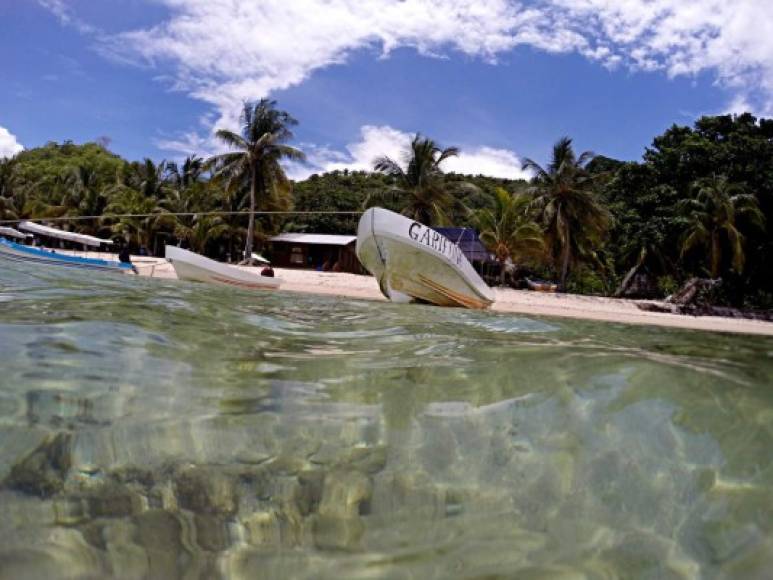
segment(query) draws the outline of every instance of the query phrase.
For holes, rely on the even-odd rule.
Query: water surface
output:
[[[279,293],[252,293],[177,282],[94,273],[86,280],[67,270],[48,271],[1,263],[0,282],[0,578],[116,577],[435,578],[770,578],[773,561],[773,339],[518,316]]]

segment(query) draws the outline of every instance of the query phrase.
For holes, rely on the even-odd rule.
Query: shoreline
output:
[[[655,326],[681,329],[753,335],[773,336],[773,322],[757,320],[708,316],[695,316],[645,311],[636,306],[637,302],[658,302],[650,300],[637,300],[568,294],[556,294],[506,288],[493,287],[496,300],[490,309],[492,312],[584,320],[624,324]],[[346,298],[386,301],[374,277],[340,272],[321,272],[310,270],[274,268],[276,275],[284,281],[278,291],[335,296]],[[171,265],[162,258],[142,256],[131,256],[132,261],[138,269],[140,276],[167,279],[177,278]],[[73,254],[116,260],[116,255],[108,253],[69,251]],[[255,267],[231,265],[236,268],[253,272],[260,271]]]
[[[741,334],[773,336],[773,323],[765,321],[707,316],[696,317],[684,315],[643,311],[636,306],[636,300],[565,294],[553,294],[507,288],[493,287],[496,300],[489,310],[500,313],[575,319],[603,322],[666,327],[683,329]],[[351,274],[274,268],[277,276],[284,279],[279,291],[286,291],[385,301],[374,277]]]

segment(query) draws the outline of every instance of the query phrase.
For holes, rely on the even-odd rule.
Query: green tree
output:
[[[137,246],[151,250],[159,224],[159,216],[164,210],[158,204],[157,200],[151,197],[147,197],[139,191],[127,186],[121,186],[113,191],[112,199],[106,208],[107,214],[116,214],[122,216],[115,218],[107,218],[113,233],[122,235]]]
[[[85,216],[102,216],[108,202],[104,185],[101,181],[97,172],[88,166],[79,165],[72,168],[64,174],[62,180],[63,193],[60,215],[76,217]],[[83,233],[92,234],[98,233],[98,220],[74,220],[73,230]]]
[[[252,252],[255,233],[256,199],[259,193],[262,198],[274,198],[280,194],[280,190],[290,191],[291,184],[280,164],[281,159],[302,160],[306,157],[301,151],[286,144],[293,136],[290,128],[298,122],[286,112],[275,109],[276,101],[266,99],[262,99],[256,103],[245,102],[241,116],[241,134],[225,129],[218,130],[216,136],[235,151],[213,157],[209,163],[226,182],[238,186],[248,180],[249,185],[249,219],[245,247],[244,258],[248,259]]]
[[[448,215],[455,201],[444,179],[441,165],[446,159],[459,155],[459,149],[455,147],[442,149],[432,140],[416,133],[405,155],[404,166],[387,156],[378,157],[374,162],[374,169],[391,177],[395,184],[385,193],[394,198],[402,214],[427,225],[441,225],[448,222]],[[368,199],[365,205],[371,205],[385,197],[383,194]],[[468,185],[464,182],[458,182],[457,188]]]
[[[688,220],[681,249],[682,257],[695,248],[703,248],[707,250],[708,262],[708,272],[712,278],[719,277],[722,268],[724,249],[729,247],[731,268],[738,274],[743,272],[745,261],[745,237],[739,228],[742,222],[760,229],[764,228],[764,217],[758,206],[755,196],[745,192],[742,186],[730,183],[725,176],[716,176],[696,181],[697,196],[693,199],[685,200],[680,204]]]
[[[493,207],[479,210],[475,213],[474,221],[480,232],[480,239],[495,255],[501,266],[501,283],[504,284],[505,274],[505,267],[508,261],[522,261],[541,255],[544,249],[544,241],[542,229],[532,218],[530,211],[531,198],[522,192],[514,194],[502,188],[496,188]]]
[[[156,165],[151,159],[146,158],[141,162],[132,162],[126,169],[123,181],[124,184],[138,192],[144,197],[149,199],[153,199],[157,202],[165,198],[172,186],[167,179],[167,174],[166,163],[163,161]]]
[[[16,171],[16,161],[12,158],[0,158],[0,220],[11,220],[18,219],[21,213],[17,203],[17,197],[20,188],[19,184],[18,175]]]
[[[194,215],[191,226],[179,224],[175,231],[177,236],[187,241],[190,247],[195,251],[199,253],[206,253],[207,245],[211,242],[227,234],[229,229],[229,224],[225,222],[220,216],[210,215]]]
[[[571,264],[580,261],[598,261],[596,250],[610,223],[610,215],[595,192],[595,177],[585,170],[585,166],[595,155],[587,150],[577,157],[574,152],[571,138],[563,137],[554,146],[550,163],[545,169],[531,159],[526,159],[522,168],[536,172],[530,189],[534,197],[532,205],[544,230],[548,246],[552,252],[555,263],[560,270],[560,287],[565,290]]]

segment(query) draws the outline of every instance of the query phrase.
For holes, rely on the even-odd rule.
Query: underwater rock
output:
[[[49,437],[44,441],[30,454],[12,467],[10,473],[4,482],[5,486],[21,492],[46,498],[62,490],[67,473],[71,465],[72,434],[63,432]]]
[[[369,512],[375,514],[395,516],[399,513],[410,513],[412,517],[422,517],[430,519],[445,517],[446,513],[446,494],[445,490],[435,485],[430,477],[424,472],[396,473],[390,471],[381,473],[374,477],[373,484],[372,498],[369,502]]]
[[[309,471],[299,474],[298,479],[298,487],[295,493],[295,502],[300,513],[305,516],[309,515],[318,511],[319,505],[322,500],[323,489],[325,480],[325,473],[321,471]]]
[[[359,471],[369,475],[373,475],[380,472],[386,467],[387,457],[387,448],[383,445],[369,447],[357,447],[351,450],[349,454],[341,459],[336,465],[338,468],[346,468]]]
[[[161,510],[150,510],[135,516],[134,521],[137,527],[138,544],[146,551],[149,571],[147,577],[152,578],[174,578],[182,576],[182,572],[190,559],[190,554],[184,550],[182,539],[183,528],[180,518],[168,512]]]
[[[196,542],[199,547],[204,550],[214,552],[219,552],[225,550],[230,546],[231,542],[228,526],[228,522],[221,515],[207,514],[194,514],[194,524],[196,532]]]
[[[614,545],[601,551],[598,555],[599,560],[608,564],[612,570],[626,571],[631,577],[644,578],[662,578],[666,580],[688,580],[699,576],[699,564],[683,552],[680,545],[670,538],[653,533],[637,530],[618,535]]]
[[[365,528],[360,518],[344,518],[319,514],[312,519],[312,530],[315,546],[320,549],[337,550],[353,550],[359,547]]]
[[[233,515],[236,511],[238,506],[238,495],[234,479],[215,468],[193,466],[193,467],[184,468],[176,474],[175,481],[176,496],[180,507],[196,513],[203,513]]]
[[[721,568],[720,573],[717,577],[723,580],[730,580],[740,578],[747,580],[768,580],[771,576],[771,570],[773,570],[773,539],[767,538],[746,550],[735,559],[724,564]]]
[[[308,468],[308,461],[300,457],[292,455],[281,455],[264,464],[271,472],[281,475],[296,475],[303,470]]]
[[[248,543],[256,547],[265,546],[279,546],[281,541],[280,523],[276,511],[264,511],[252,513],[241,522],[246,532],[246,539]]]
[[[78,524],[86,520],[89,516],[87,507],[83,501],[78,498],[61,498],[54,501],[54,517],[56,525],[63,525],[68,526]]]
[[[9,474],[13,466],[18,463],[20,458],[26,457],[43,444],[50,436],[50,432],[37,427],[30,427],[18,425],[4,424],[0,426],[0,441],[2,441],[2,445],[0,445],[0,481],[3,481]]]
[[[147,469],[132,465],[126,465],[113,470],[109,474],[111,478],[120,483],[129,484],[135,484],[144,488],[149,489],[153,486],[156,481],[157,477],[152,470]],[[163,468],[159,472],[163,473]]]
[[[126,580],[143,579],[148,577],[149,567],[147,554],[144,549],[135,543],[137,528],[132,522],[125,520],[114,520],[104,527],[102,534],[104,541],[112,576]]]
[[[134,515],[144,510],[143,497],[124,486],[116,483],[108,483],[95,488],[81,497],[86,504],[89,515],[94,518],[119,518]]]
[[[332,516],[344,518],[349,518],[360,514],[361,504],[369,505],[373,492],[373,486],[371,480],[365,475],[356,471],[337,471],[326,474],[324,481],[323,492],[319,508],[319,513],[324,516]]]

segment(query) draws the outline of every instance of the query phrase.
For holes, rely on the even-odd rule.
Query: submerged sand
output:
[[[635,300],[565,294],[553,294],[507,288],[494,288],[496,301],[490,310],[498,312],[523,314],[535,316],[559,317],[619,323],[651,325],[698,330],[766,335],[773,335],[773,322],[710,316],[688,316],[644,311],[639,309]],[[373,300],[385,300],[374,277],[345,273],[292,269],[275,268],[275,274],[283,280],[280,291],[286,291]],[[132,258],[141,275],[149,277],[175,279],[174,269],[163,259],[137,256]],[[116,259],[114,255],[90,252],[87,256]],[[232,266],[251,271],[258,272],[260,268]]]

